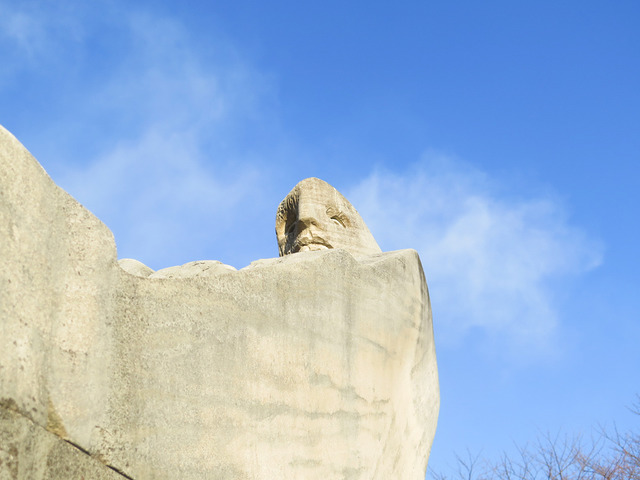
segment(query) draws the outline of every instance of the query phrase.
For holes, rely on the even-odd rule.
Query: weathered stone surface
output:
[[[221,263],[223,262],[208,260],[206,261],[195,261],[179,266],[170,267],[162,269],[150,275],[150,278],[180,278],[203,277],[215,276],[221,273],[226,273],[230,271],[237,271],[234,267]]]
[[[439,393],[428,292],[417,252],[408,250],[357,257],[343,249],[305,252],[257,262],[239,272],[215,262],[195,262],[149,275],[137,264],[125,271],[118,262],[112,233],[96,218],[51,181],[41,167],[6,130],[0,129],[0,368],[0,399],[23,417],[82,448],[98,460],[135,479],[392,479],[423,479],[437,420]],[[0,477],[9,468],[0,464]]]
[[[78,479],[97,480],[122,480],[126,478],[84,452],[17,413],[0,405],[0,480],[74,480]]]
[[[149,277],[150,275],[154,273],[154,270],[137,260],[128,258],[125,258],[118,260],[120,267],[125,271],[133,275],[145,278]]]
[[[117,263],[115,244],[111,232],[99,220],[53,183],[41,167],[18,141],[5,130],[0,128],[0,286],[0,399],[13,401],[16,409],[50,431],[79,445],[89,445],[99,432],[95,427],[106,420],[109,397],[108,393],[114,352],[113,327],[119,280],[122,272]]]
[[[368,255],[380,253],[380,248],[359,214],[349,201],[333,187],[322,180],[312,177],[299,182],[281,203],[277,211],[276,220],[276,234],[281,256],[299,252],[342,248],[354,255]]]

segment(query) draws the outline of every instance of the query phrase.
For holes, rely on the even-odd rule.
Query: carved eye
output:
[[[350,224],[345,214],[332,207],[328,207],[326,212],[330,219],[337,224],[338,224],[345,228]]]
[[[333,221],[339,224],[343,227],[346,227],[345,223],[342,216],[340,215],[335,215],[330,218],[333,220]]]

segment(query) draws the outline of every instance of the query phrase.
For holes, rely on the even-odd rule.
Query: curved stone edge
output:
[[[100,392],[107,379],[106,365],[110,364],[111,348],[111,335],[108,327],[118,279],[117,254],[112,232],[90,212],[52,181],[43,168],[20,142],[10,133],[0,126],[0,278],[0,399],[12,402],[13,410],[59,437],[77,444],[89,444],[93,431],[80,418],[77,425],[65,425],[59,420],[75,409],[84,409],[88,415],[99,419],[104,415],[104,400]],[[105,312],[104,316],[97,322],[95,312]],[[69,438],[68,430],[74,431],[74,439]]]
[[[236,272],[235,268],[229,265],[223,264],[222,262],[213,260],[200,260],[191,262],[178,266],[168,267],[157,271],[149,275],[148,278],[167,278],[180,279],[200,277],[210,277],[231,272]]]
[[[153,274],[155,271],[141,262],[135,259],[128,258],[118,259],[119,266],[126,272],[132,275],[137,277],[146,278]]]

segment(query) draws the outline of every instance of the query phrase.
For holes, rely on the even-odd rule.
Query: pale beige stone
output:
[[[113,235],[101,222],[52,182],[37,162],[6,130],[0,128],[0,337],[0,402],[36,426],[73,443],[101,462],[135,479],[309,479],[423,480],[439,408],[438,381],[428,292],[418,254],[412,250],[362,255],[362,250],[336,249],[305,252],[259,262],[236,272],[215,262],[196,262],[175,268],[173,277],[151,278],[126,272],[118,263]],[[0,479],[9,467],[0,464]],[[29,479],[26,474],[8,478]]]
[[[150,276],[155,271],[141,262],[135,259],[128,258],[124,258],[117,261],[121,268],[125,271],[133,275],[145,278]]]
[[[0,480],[122,480],[126,478],[73,445],[63,440],[58,436],[35,424],[27,418],[0,404]]]
[[[312,177],[298,183],[281,203],[276,214],[276,232],[280,255],[309,251],[342,248],[355,255],[369,255],[381,252],[380,248],[359,214],[349,201],[333,187],[322,180]]]
[[[148,277],[153,278],[179,278],[202,277],[214,276],[224,273],[235,272],[236,270],[233,266],[227,265],[219,261],[206,260],[204,261],[198,261],[190,262],[180,266],[174,266],[159,270]]]

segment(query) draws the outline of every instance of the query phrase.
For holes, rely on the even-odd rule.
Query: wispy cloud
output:
[[[0,30],[5,38],[13,42],[20,49],[22,54],[33,54],[38,47],[42,36],[42,26],[39,18],[26,12],[15,12],[8,11],[4,5],[0,4]]]
[[[202,159],[197,143],[188,134],[181,132],[170,134],[150,128],[145,134],[131,142],[124,142],[94,161],[85,168],[70,170],[63,181],[69,190],[113,229],[121,256],[138,258],[154,268],[159,268],[201,258],[211,247],[233,233],[235,216],[260,196],[259,185],[261,178],[259,171],[246,167],[236,171],[232,177],[221,175],[206,166]]]
[[[131,256],[157,268],[203,258],[218,259],[242,268],[249,260],[276,254],[272,233],[275,207],[292,185],[279,186],[276,170],[288,161],[255,161],[271,155],[259,139],[279,136],[273,79],[251,68],[225,39],[211,36],[204,45],[175,20],[115,2],[99,2],[86,9],[79,3],[28,2],[21,8],[0,0],[0,28],[18,52],[53,63],[62,72],[69,101],[57,113],[54,129],[66,142],[82,144],[56,164],[56,180],[113,229],[121,256]],[[601,262],[601,247],[578,228],[570,224],[559,201],[544,197],[519,198],[498,193],[490,178],[466,164],[431,156],[401,174],[376,169],[347,194],[360,210],[383,249],[416,248],[421,255],[433,297],[439,339],[455,341],[479,330],[516,350],[543,351],[552,342],[560,314],[553,295],[553,286],[567,276],[587,271]]]
[[[70,41],[77,42],[83,37],[83,17],[88,8],[80,2],[46,2],[30,0],[15,2],[0,0],[0,36],[3,40],[3,61],[11,60],[14,67],[19,66],[23,68],[36,67],[43,62],[48,62],[51,58],[51,51],[58,51],[58,55],[63,55],[66,51],[58,49],[62,43]]]
[[[231,45],[222,39],[212,45],[206,44],[212,51],[199,45],[180,24],[170,19],[153,15],[147,12],[124,13],[119,28],[123,54],[97,86],[93,108],[107,113],[119,110],[127,115],[122,120],[137,131],[142,130],[150,123],[171,131],[177,129],[206,130],[209,137],[219,138],[221,129],[236,118],[249,115],[257,106],[260,95],[269,91],[269,77],[251,69],[236,53]]]
[[[92,111],[121,121],[120,141],[106,147],[84,167],[72,166],[60,181],[114,230],[121,255],[139,258],[156,268],[200,258],[217,244],[228,247],[239,233],[238,223],[252,223],[249,205],[261,203],[268,173],[248,161],[252,154],[235,143],[239,128],[247,128],[263,106],[260,92],[268,91],[268,78],[251,70],[223,43],[219,44],[220,55],[206,59],[179,24],[170,19],[137,13],[124,17],[123,29],[127,53],[104,80],[95,86],[91,103]],[[265,213],[253,208],[257,215]]]
[[[62,71],[75,71],[74,75],[66,75],[68,102],[51,129],[58,142],[71,144],[52,167],[55,180],[113,229],[121,256],[136,257],[156,269],[200,258],[217,258],[240,267],[249,262],[240,252],[229,255],[229,250],[241,248],[247,225],[265,223],[264,231],[271,235],[275,206],[262,207],[270,173],[256,164],[252,147],[259,136],[278,127],[270,109],[273,98],[270,77],[249,67],[223,37],[200,45],[181,24],[170,18],[115,2],[98,2],[95,9],[79,9],[67,18],[61,8],[32,2],[20,9],[0,2],[1,11],[11,14],[1,21],[3,33],[30,55],[48,57]],[[72,56],[63,47],[68,45],[77,50]],[[267,243],[275,251],[275,242],[269,237]],[[251,134],[253,142],[241,141]],[[70,24],[70,33],[60,27]]]
[[[597,266],[602,260],[602,246],[578,228],[570,224],[561,204],[554,199],[542,197],[522,198],[501,193],[488,176],[468,165],[435,155],[429,155],[411,169],[402,173],[394,173],[380,169],[375,171],[354,188],[350,195],[384,249],[415,248],[420,252],[432,295],[437,329],[441,341],[456,341],[475,331],[499,343],[503,350],[536,355],[547,351],[554,340],[554,333],[559,320],[559,311],[554,302],[553,287],[563,276],[579,274]]]

